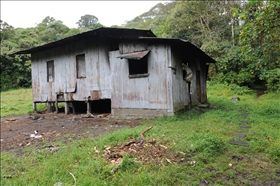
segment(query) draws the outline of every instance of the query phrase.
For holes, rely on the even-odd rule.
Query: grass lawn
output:
[[[1,92],[1,118],[4,117],[11,116],[15,116],[24,114],[28,114],[33,112],[32,92],[32,89],[17,89],[19,90],[14,90]],[[37,108],[39,109],[46,108],[46,104],[42,103],[43,104],[38,104]]]
[[[237,185],[280,185],[280,94],[268,93],[258,98],[255,93],[245,88],[235,86],[209,83],[208,90],[208,100],[211,106],[202,113],[196,108],[184,113],[179,113],[171,117],[164,117],[156,119],[145,120],[142,126],[134,128],[129,128],[96,138],[87,138],[66,144],[56,142],[60,149],[52,154],[49,150],[37,150],[26,146],[24,155],[19,157],[10,153],[1,153],[1,185],[134,185]],[[14,93],[4,92],[1,96],[1,113],[8,115],[10,107],[17,111],[25,107],[27,112],[32,112],[32,102],[24,103],[28,98],[21,98],[22,93]],[[121,161],[109,161],[104,156],[104,152],[111,152],[121,150],[122,145],[133,139],[141,139],[140,133],[150,126],[154,127],[145,133],[146,140],[142,150],[136,151],[132,149],[125,151],[118,151]],[[238,139],[247,142],[249,146],[240,146],[228,144],[239,133],[245,134],[246,138]],[[241,100],[236,102],[230,102],[231,98],[238,96]],[[3,98],[13,100],[9,107],[7,103]],[[248,125],[249,129],[241,129],[240,125]],[[30,89],[19,90],[30,94]],[[247,121],[245,124],[240,124],[241,120]]]

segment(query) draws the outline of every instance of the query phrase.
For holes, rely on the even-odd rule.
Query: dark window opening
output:
[[[53,82],[54,80],[54,61],[53,60],[51,61],[47,61],[47,82]]]
[[[143,58],[139,60],[131,59],[128,60],[129,64],[129,75],[146,74],[148,73],[148,61],[146,57]]]
[[[77,74],[77,78],[86,78],[86,69],[85,58],[85,54],[79,54],[81,55],[77,55],[76,58],[76,62]]]
[[[99,100],[91,101],[91,109],[92,113],[102,114],[103,113],[111,113],[111,99],[105,99],[103,100]]]

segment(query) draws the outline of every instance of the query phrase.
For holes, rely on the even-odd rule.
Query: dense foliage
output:
[[[140,28],[151,29],[158,37],[182,38],[188,40],[200,48],[217,61],[215,65],[211,66],[209,70],[209,78],[217,81],[241,85],[252,86],[256,84],[265,84],[269,90],[276,91],[280,91],[279,55],[280,3],[276,1],[253,1],[175,1],[164,5],[160,3],[147,12],[128,22],[124,26],[130,28]]]
[[[216,81],[241,85],[250,86],[257,84],[261,84],[266,85],[269,90],[276,91],[280,91],[280,58],[279,56],[280,2],[268,0],[266,1],[257,1],[253,0],[245,1],[179,1],[175,0],[164,4],[160,3],[153,7],[148,11],[136,17],[132,20],[123,25],[119,26],[115,25],[111,27],[118,27],[142,29],[150,29],[159,37],[176,38],[180,38],[188,40],[200,48],[217,61],[215,65],[210,66],[209,73],[209,78]],[[19,87],[30,86],[30,56],[26,55],[13,57],[9,55],[16,51],[29,48],[54,41],[92,29],[102,27],[102,24],[98,22],[98,18],[92,15],[83,15],[77,23],[79,28],[69,28],[60,21],[48,16],[34,28],[14,28],[1,20],[1,90]]]

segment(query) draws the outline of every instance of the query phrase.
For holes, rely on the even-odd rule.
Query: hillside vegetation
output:
[[[96,138],[89,138],[86,134],[79,140],[66,143],[62,141],[48,141],[42,140],[34,145],[24,147],[23,153],[19,156],[11,152],[1,152],[1,185],[109,185],[221,185],[280,185],[280,122],[279,118],[280,112],[280,94],[270,93],[257,97],[255,93],[243,87],[209,83],[208,91],[210,107],[205,109],[195,108],[186,112],[178,113],[174,116],[155,119],[145,120],[141,126],[134,128],[128,128]],[[239,140],[246,142],[248,146],[232,145],[228,142],[234,141],[238,133],[245,133],[245,137]],[[231,102],[231,97],[240,97],[240,101]],[[50,151],[48,147],[60,147],[55,151]],[[243,125],[247,125],[252,128],[239,128]],[[246,120],[247,124],[242,124],[241,120]],[[21,94],[17,99],[21,99]],[[13,104],[17,105],[16,100]],[[69,138],[69,135],[64,137]]]
[[[119,26],[115,25],[111,27],[146,29],[150,29],[159,37],[176,38],[180,38],[188,40],[200,48],[217,61],[215,65],[210,66],[209,73],[209,79],[219,82],[223,82],[251,87],[260,84],[267,87],[270,91],[280,91],[280,51],[279,47],[280,9],[280,2],[271,0],[265,1],[260,1],[250,0],[248,1],[175,1],[164,4],[160,3],[153,7],[148,11],[136,17],[125,24]],[[103,26],[95,15],[83,15],[78,22],[77,28],[69,28],[61,21],[49,16],[42,20],[36,27],[26,28],[15,28],[1,19],[1,59],[0,63],[1,71],[1,90],[31,86],[30,63],[30,55],[23,55],[11,56],[11,54],[17,51],[26,49],[51,42],[86,31]]]

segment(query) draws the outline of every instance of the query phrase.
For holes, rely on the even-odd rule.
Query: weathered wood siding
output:
[[[99,94],[96,99],[111,99],[110,84],[110,71],[108,55],[108,43],[95,41],[90,42],[85,40],[74,44],[70,44],[65,46],[37,53],[32,55],[32,75],[33,97],[34,102],[56,101],[56,94],[63,94],[65,102],[73,100],[79,101],[83,101],[88,99],[92,99],[92,92],[97,90]],[[85,78],[77,78],[76,55],[80,54],[85,54],[86,76]],[[54,59],[54,82],[47,82],[47,61],[49,61]]]
[[[206,63],[197,59],[192,58],[190,65],[191,68],[193,73],[193,76],[191,84],[191,100],[193,105],[198,105],[196,104],[202,103],[207,101],[206,86],[206,75],[207,71],[206,67]]]
[[[206,76],[207,72],[206,63],[190,56],[192,55],[186,51],[182,52],[182,50],[177,50],[175,46],[172,49],[172,58],[170,67],[173,69],[172,78],[172,83],[173,101],[174,111],[178,111],[191,104],[196,105],[201,102],[207,102],[206,85]],[[190,90],[187,82],[183,80],[183,76],[182,63],[188,63],[188,64],[192,71],[192,79],[190,83]]]
[[[169,51],[170,53],[170,48],[163,45],[152,45],[147,48],[150,52],[147,57],[148,57],[148,71],[149,75],[148,77],[134,78],[129,78],[129,68],[127,59],[122,59],[116,58],[120,55],[120,51],[113,51],[109,52],[110,64],[111,69],[112,87],[112,100],[111,104],[112,110],[117,109],[152,109],[161,110],[166,113],[170,113],[173,112],[171,100],[169,98],[169,90],[171,90],[171,80],[168,76],[168,62],[170,59]],[[137,46],[144,46],[142,45],[135,45],[135,48],[130,45],[120,45],[123,51],[130,52],[140,51],[144,48],[137,48]]]
[[[183,78],[183,74],[182,63],[184,62],[183,59],[184,54],[181,53],[176,51],[176,48],[172,48],[172,52],[171,63],[170,68],[173,69],[172,72],[172,81],[173,101],[174,111],[178,111],[179,110],[184,109],[185,106],[189,105],[190,98],[190,94],[188,86],[188,84]]]

